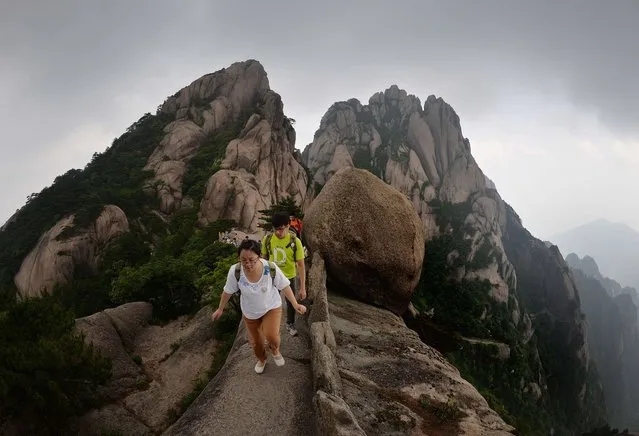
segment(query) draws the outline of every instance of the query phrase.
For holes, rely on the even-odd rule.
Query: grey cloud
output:
[[[313,85],[322,80],[322,74],[334,75],[340,69],[356,87],[357,77],[349,76],[353,68],[369,67],[372,75],[380,65],[395,64],[398,76],[413,75],[426,69],[433,69],[442,74],[460,74],[463,70],[476,81],[497,84],[506,80],[542,90],[558,85],[571,101],[582,108],[596,112],[602,122],[619,135],[636,135],[639,130],[639,87],[635,84],[639,73],[639,31],[635,24],[639,22],[639,2],[628,0],[605,2],[598,0],[565,0],[560,2],[545,0],[535,2],[496,0],[468,1],[449,0],[445,2],[401,1],[392,9],[386,1],[321,2],[310,8],[284,1],[267,2],[260,5],[228,6],[222,9],[227,16],[242,16],[241,21],[229,20],[218,23],[215,30],[229,35],[241,45],[284,65],[303,65],[306,74],[314,74]],[[212,6],[209,12],[212,17],[218,9]],[[294,16],[285,18],[287,10]]]
[[[163,69],[174,60],[201,63],[206,59],[211,69],[222,67],[216,59],[253,57],[270,64],[299,70],[300,74],[295,80],[311,79],[309,86],[321,86],[322,77],[341,71],[356,85],[358,79],[348,74],[355,68],[370,67],[372,75],[376,66],[391,64],[408,75],[427,69],[434,69],[444,74],[462,71],[486,81],[500,82],[506,77],[539,87],[558,80],[575,103],[596,111],[611,128],[632,131],[637,128],[639,88],[633,84],[639,74],[638,46],[639,34],[634,28],[639,19],[639,3],[633,0],[618,0],[609,3],[596,0],[537,1],[533,2],[497,0],[432,2],[404,0],[392,9],[387,1],[312,2],[275,1],[267,2],[200,1],[190,2],[147,1],[137,2],[74,2],[67,0],[61,3],[32,2],[22,3],[2,19],[1,41],[11,41],[1,51],[14,55],[31,69],[30,92],[43,98],[59,98],[73,102],[89,98],[101,98],[126,77]]]

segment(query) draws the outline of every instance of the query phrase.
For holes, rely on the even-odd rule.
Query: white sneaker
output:
[[[287,322],[286,327],[288,331],[291,336],[296,336],[298,333],[293,324],[288,324]]]
[[[278,355],[273,355],[273,358],[276,365],[281,367],[282,366],[285,364],[285,361],[282,355],[280,354]]]
[[[263,373],[265,366],[266,362],[260,362],[259,359],[254,368],[254,369],[257,374],[259,374]],[[276,363],[277,365],[277,360]]]

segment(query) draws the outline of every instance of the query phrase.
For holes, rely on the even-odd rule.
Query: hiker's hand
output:
[[[297,304],[295,308],[295,309],[298,313],[302,315],[306,313],[306,309],[307,310],[305,306],[300,304]]]
[[[222,315],[223,314],[223,310],[218,308],[212,315],[212,319],[213,321],[217,321]]]
[[[306,298],[307,296],[305,286],[301,286],[300,289],[299,296],[301,300],[307,299]]]

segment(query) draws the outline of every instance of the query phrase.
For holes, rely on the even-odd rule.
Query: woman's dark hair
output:
[[[290,217],[288,212],[277,212],[272,216],[271,223],[274,228],[280,227],[286,225],[288,225],[290,221]]]
[[[261,243],[257,241],[250,239],[244,239],[240,244],[237,252],[239,257],[240,254],[242,250],[248,250],[252,251],[258,255],[259,257],[261,254]]]

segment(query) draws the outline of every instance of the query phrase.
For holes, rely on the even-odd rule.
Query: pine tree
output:
[[[302,220],[304,215],[300,206],[298,205],[293,197],[289,195],[267,209],[260,210],[259,213],[262,215],[258,224],[258,227],[262,228],[267,231],[272,230],[271,217],[278,212],[288,212],[290,216],[294,216]]]

